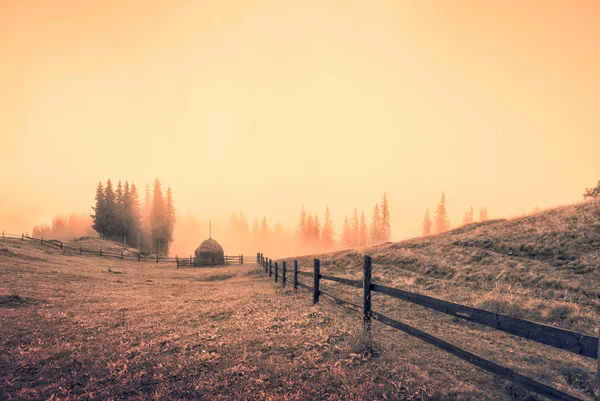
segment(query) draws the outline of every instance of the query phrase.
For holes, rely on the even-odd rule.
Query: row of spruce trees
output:
[[[143,207],[140,203],[137,187],[132,182],[130,186],[127,180],[123,186],[120,179],[115,190],[110,179],[108,179],[105,186],[99,181],[96,191],[96,202],[92,219],[92,228],[104,238],[118,241],[140,250],[145,253],[155,253],[168,255],[170,245],[173,241],[173,232],[176,221],[174,205],[171,188],[168,188],[164,197],[159,179],[155,180],[153,195],[150,194],[150,186],[146,185],[145,197]]]
[[[448,231],[451,227],[446,207],[446,200],[445,193],[442,194],[440,201],[436,209],[433,221],[431,220],[429,209],[426,210],[423,225],[423,236],[442,233]],[[470,224],[474,222],[474,210],[472,206],[469,211],[467,211],[463,217],[462,225]],[[485,207],[479,210],[479,221],[484,221],[488,220],[488,212]]]

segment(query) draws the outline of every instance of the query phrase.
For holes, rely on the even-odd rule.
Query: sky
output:
[[[234,210],[295,226],[301,206],[321,217],[329,205],[339,235],[344,216],[350,216],[355,206],[369,217],[385,191],[390,203],[393,240],[420,235],[424,211],[434,208],[445,191],[451,224],[458,225],[467,209],[486,207],[492,219],[580,201],[584,190],[600,180],[600,2],[593,0],[569,1],[441,1],[264,0],[250,1],[58,0],[52,1],[0,0],[0,229],[20,233],[58,213],[91,212],[97,181],[128,179],[141,187],[157,178],[172,187],[178,211],[223,221]]]

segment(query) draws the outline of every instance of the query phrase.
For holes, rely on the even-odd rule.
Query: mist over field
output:
[[[600,237],[600,1],[414,1],[130,0],[32,2],[0,0],[0,400],[200,399],[221,400],[481,400],[526,401],[599,399]]]

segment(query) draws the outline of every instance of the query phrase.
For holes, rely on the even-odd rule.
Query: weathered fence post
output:
[[[63,244],[64,243],[60,242],[60,247],[61,251],[63,248]]]
[[[22,241],[24,241],[24,233],[22,233]]]
[[[285,287],[286,285],[286,261],[283,261],[282,264],[282,286]]]
[[[157,252],[156,258],[156,262],[158,265],[159,261],[159,255]]]
[[[142,261],[141,260],[141,252],[138,252],[138,262]]]
[[[243,259],[243,254],[241,254],[240,257],[240,265],[243,265],[244,264]]]
[[[260,264],[260,253],[257,253],[257,264]]]
[[[315,258],[314,261],[313,283],[313,304],[317,304],[319,300],[320,290],[319,291],[320,269],[320,260]]]
[[[275,281],[277,284],[278,280],[278,262],[275,262]]]
[[[363,322],[364,330],[369,333],[371,330],[371,317],[372,313],[371,306],[371,291],[372,261],[371,257],[364,255],[364,261],[363,290]]]
[[[295,292],[297,292],[298,282],[298,261],[296,260],[294,260],[294,267],[293,288]]]
[[[190,266],[192,263],[192,256],[190,255],[189,259],[190,261]]]
[[[597,363],[596,382],[596,387],[595,398],[597,401],[600,400],[600,342],[599,340],[598,355]],[[599,330],[599,338],[600,336],[600,328]]]
[[[269,277],[273,276],[272,275],[272,261],[273,260],[269,259]]]
[[[102,256],[102,249],[100,249],[99,254],[99,256]]]
[[[42,245],[44,240],[42,236],[41,241],[41,243]]]

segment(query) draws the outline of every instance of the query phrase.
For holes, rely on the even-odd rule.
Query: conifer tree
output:
[[[321,236],[322,244],[325,250],[331,250],[334,246],[334,236],[335,234],[333,224],[328,206],[326,209],[324,223]]]
[[[368,242],[368,235],[366,221],[365,216],[363,211],[361,214],[360,220],[359,237],[359,245],[362,246],[366,246]]]
[[[151,224],[152,200],[150,186],[147,182],[145,189],[144,196],[144,202],[142,211],[141,222],[141,232],[140,245],[141,249],[145,252],[151,252],[152,248],[152,231]]]
[[[431,234],[432,228],[432,222],[430,216],[429,209],[427,209],[425,213],[425,215],[423,223],[423,236],[427,236]]]
[[[269,227],[268,225],[266,216],[263,216],[263,218],[260,230],[260,236],[262,241],[262,245],[265,245],[268,240],[269,236]]]
[[[306,244],[307,238],[306,214],[304,206],[303,206],[300,213],[300,219],[298,228],[299,232],[300,243],[303,245]]]
[[[251,234],[254,239],[258,238],[259,230],[259,226],[258,219],[255,217],[252,228]]]
[[[344,221],[342,233],[341,238],[342,245],[349,248],[353,246],[352,230],[351,230],[349,222],[347,216]]]
[[[105,213],[105,238],[110,239],[112,236],[117,235],[118,226],[117,226],[116,203],[115,195],[111,181],[109,177],[106,184],[104,193]]]
[[[127,241],[130,246],[138,248],[140,247],[141,228],[141,211],[140,207],[139,196],[135,184],[132,184],[130,188],[128,199],[128,204],[129,224],[128,230]]]
[[[445,193],[443,193],[439,204],[436,210],[435,219],[435,233],[442,233],[449,230],[450,224],[447,215],[446,206],[446,202]]]
[[[462,224],[465,225],[473,223],[474,219],[474,215],[473,206],[472,208],[471,206],[470,211],[466,212],[463,218]]]
[[[358,246],[359,242],[359,224],[360,226],[357,210],[357,208],[355,207],[353,216],[350,222],[351,226],[352,244],[352,246]]]
[[[381,206],[381,224],[380,231],[381,239],[380,237],[381,242],[387,242],[391,241],[391,227],[389,207],[386,192],[384,194]]]
[[[480,220],[481,222],[489,220],[488,219],[488,213],[486,208],[485,207],[480,210]]]
[[[169,185],[167,189],[166,202],[166,229],[167,249],[167,254],[170,244],[173,242],[174,238],[173,234],[176,221],[176,211],[172,195],[172,191]]]
[[[104,237],[106,230],[106,216],[105,197],[104,188],[102,182],[99,182],[97,186],[95,200],[96,198],[96,204],[92,209],[94,210],[94,214],[91,216],[93,220],[92,228],[97,232],[103,237]],[[39,238],[39,227],[35,226],[33,232],[34,238]]]
[[[379,205],[375,205],[370,228],[370,243],[375,246],[381,242],[381,216],[380,212]]]
[[[161,185],[158,179],[155,179],[151,216],[151,229],[152,245],[157,254],[163,254],[168,253],[168,235],[167,214],[165,202],[162,192]]]

